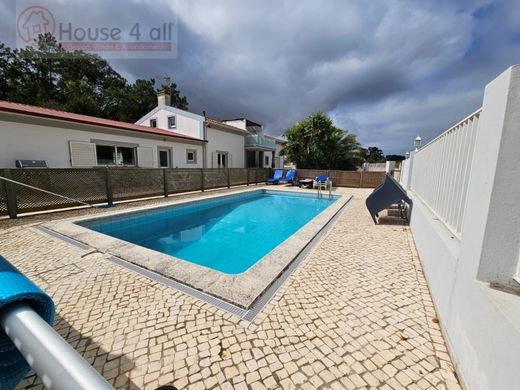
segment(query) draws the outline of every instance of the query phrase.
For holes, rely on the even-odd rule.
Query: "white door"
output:
[[[213,154],[213,168],[226,168],[228,167],[230,162],[229,159],[229,154],[226,152],[216,152],[214,153]]]

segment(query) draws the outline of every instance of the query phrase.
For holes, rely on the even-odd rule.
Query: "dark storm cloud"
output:
[[[520,51],[519,5],[512,1],[472,0],[444,1],[369,1],[230,1],[113,1],[92,0],[81,2],[83,11],[90,8],[100,23],[120,23],[135,20],[162,21],[177,14],[179,57],[174,60],[111,60],[112,64],[128,79],[149,78],[164,74],[171,75],[189,100],[193,112],[207,111],[209,115],[222,118],[245,116],[265,124],[269,133],[278,134],[311,112],[324,111],[331,115],[338,126],[355,132],[363,144],[380,146],[389,153],[406,151],[418,133],[427,140],[480,106],[484,85],[510,65],[519,61]],[[2,27],[9,14],[1,8]]]

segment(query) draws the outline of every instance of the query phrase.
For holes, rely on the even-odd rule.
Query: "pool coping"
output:
[[[102,252],[106,253],[216,297],[244,309],[249,309],[255,302],[285,270],[305,247],[349,200],[349,197],[342,195],[330,206],[312,219],[242,274],[227,274],[214,270],[150,249],[99,233],[77,224],[78,222],[121,215],[154,209],[163,208],[206,200],[222,198],[244,193],[269,190],[275,191],[316,194],[316,192],[272,187],[242,189],[221,194],[205,194],[189,199],[175,200],[159,206],[150,205],[122,210],[107,211],[101,215],[76,217],[46,223],[42,226]]]

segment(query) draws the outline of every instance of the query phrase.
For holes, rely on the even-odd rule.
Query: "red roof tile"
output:
[[[139,125],[118,121],[61,111],[47,108],[4,101],[0,101],[0,111],[15,113],[40,117],[94,125],[119,129],[162,136],[177,138],[193,141],[205,142],[203,140],[167,130]]]

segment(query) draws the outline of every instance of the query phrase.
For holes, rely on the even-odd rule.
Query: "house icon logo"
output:
[[[45,8],[40,6],[32,6],[23,10],[19,15],[17,21],[17,29],[18,37],[28,44],[33,44],[37,40],[39,35],[42,34],[49,33],[54,34],[56,26],[55,19],[51,12]]]

